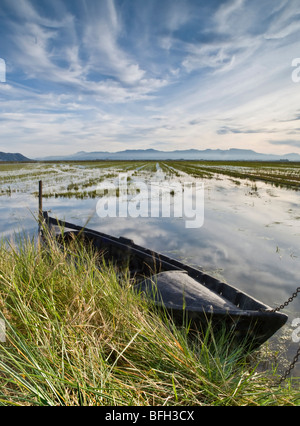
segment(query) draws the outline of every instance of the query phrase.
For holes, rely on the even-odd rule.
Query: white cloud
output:
[[[285,2],[281,3],[280,8],[280,13],[276,13],[272,22],[268,30],[265,35],[265,39],[284,39],[295,33],[299,34],[300,30],[299,24],[300,8],[300,4],[296,0],[291,2]]]
[[[121,48],[119,44],[119,38],[121,38],[122,28],[122,24],[119,19],[116,12],[113,0],[108,0],[97,4],[97,13],[95,16],[88,14],[86,18],[84,38],[83,40],[85,49],[89,55],[91,69],[100,74],[108,75],[117,79],[121,82],[129,85],[138,84],[144,77],[146,72],[143,70],[135,59]]]
[[[218,26],[220,32],[222,31],[226,31],[235,15],[241,11],[245,3],[245,0],[229,0],[229,1],[222,3],[220,7],[217,10],[214,16],[214,18]],[[235,20],[235,24],[237,23]]]
[[[53,147],[61,153],[72,150],[97,150],[99,144],[106,144],[106,150],[132,145],[155,146],[159,143],[172,148],[191,147],[227,147],[248,144],[251,149],[269,149],[270,133],[275,133],[278,140],[290,140],[287,134],[297,131],[297,123],[282,119],[295,116],[298,106],[297,87],[291,80],[291,60],[299,55],[297,16],[300,7],[298,3],[284,0],[280,3],[236,0],[222,1],[214,9],[209,1],[203,9],[200,2],[188,1],[165,2],[163,9],[159,1],[148,4],[136,1],[129,12],[126,2],[121,6],[112,0],[69,2],[55,1],[49,14],[36,7],[29,0],[3,1],[10,12],[5,22],[9,35],[4,38],[9,47],[7,84],[0,84],[1,141],[16,141],[18,149],[28,147],[27,155],[43,155],[46,148],[50,154]],[[48,141],[48,148],[43,147],[42,141]],[[80,4],[80,14],[74,8]],[[32,150],[35,141],[37,149]]]

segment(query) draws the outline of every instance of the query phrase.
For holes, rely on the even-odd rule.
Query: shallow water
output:
[[[300,256],[300,213],[299,192],[277,188],[261,182],[251,183],[244,180],[237,184],[229,178],[203,180],[205,189],[204,206],[204,223],[202,227],[194,229],[186,229],[184,218],[141,218],[99,218],[96,212],[98,198],[85,200],[60,198],[51,198],[44,200],[44,210],[50,210],[50,215],[81,225],[91,228],[116,236],[122,236],[133,239],[135,243],[197,266],[220,279],[225,281],[267,304],[274,307],[286,301],[300,284],[299,270]],[[37,198],[25,192],[0,197],[0,232],[3,237],[11,236],[13,232],[26,231],[32,236],[37,234],[37,224],[34,217],[37,213]],[[288,356],[291,360],[299,345],[292,342],[292,320],[300,317],[300,297],[284,311],[290,316],[287,326],[270,341],[278,346],[280,336],[286,336],[281,342],[288,351]],[[141,169],[138,176],[150,181],[149,174]],[[196,181],[184,175],[176,181]],[[157,172],[162,179],[163,172],[157,166]],[[299,375],[300,369],[298,365],[294,373]],[[133,184],[137,178],[132,177]]]

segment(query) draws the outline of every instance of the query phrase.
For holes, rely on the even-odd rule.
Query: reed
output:
[[[0,343],[0,405],[54,406],[137,405],[141,406],[182,405],[299,405],[299,390],[289,387],[274,387],[275,372],[259,373],[257,369],[258,362],[249,362],[249,356],[241,346],[233,349],[229,343],[230,336],[223,334],[215,336],[209,327],[205,335],[195,334],[191,339],[187,323],[180,328],[176,328],[165,313],[156,312],[148,306],[143,298],[133,290],[134,283],[129,277],[126,270],[118,271],[112,264],[105,264],[101,255],[77,241],[70,245],[61,247],[49,237],[47,246],[33,240],[24,239],[15,245],[3,241],[0,245],[0,313],[6,324],[6,343]]]

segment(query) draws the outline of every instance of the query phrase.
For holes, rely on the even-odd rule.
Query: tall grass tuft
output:
[[[121,276],[113,265],[105,264],[101,255],[78,241],[74,241],[70,246],[60,245],[50,238],[47,246],[27,239],[9,247],[6,241],[0,245],[0,311],[6,325],[6,343],[0,343],[0,405],[54,406],[139,405],[152,406],[175,405],[297,405],[299,401],[299,392],[292,389],[274,387],[270,378],[258,373],[256,367],[250,363],[242,347],[229,351],[228,335],[215,336],[209,327],[205,335],[197,334],[190,338],[188,327],[176,328],[165,314],[154,312],[133,289],[134,283],[124,270]]]

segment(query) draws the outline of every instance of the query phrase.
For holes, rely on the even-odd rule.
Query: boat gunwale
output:
[[[213,312],[204,310],[204,313],[218,315],[227,314],[233,317],[250,317],[259,319],[259,318],[267,316],[270,320],[272,316],[277,319],[282,318],[282,321],[288,317],[285,314],[273,311],[271,307],[261,302],[244,292],[229,284],[218,280],[210,275],[203,273],[201,270],[186,264],[162,254],[135,244],[134,242],[123,237],[118,238],[110,235],[61,220],[50,217],[47,212],[43,212],[44,219],[48,226],[52,225],[68,230],[65,234],[70,233],[74,233],[73,230],[84,235],[101,238],[118,245],[119,248],[130,249],[130,252],[134,252],[143,257],[155,258],[159,262],[163,262],[165,266],[170,265],[171,270],[185,271],[201,285],[207,288],[215,294],[219,295],[221,294],[210,287],[210,285],[200,281],[207,279],[215,281],[215,283],[234,292],[241,297],[247,298],[258,309],[244,309],[237,306],[237,310],[228,309],[214,309]],[[199,312],[199,311],[188,308],[190,312]],[[228,300],[236,306],[236,304],[231,300],[223,296],[224,298]]]

